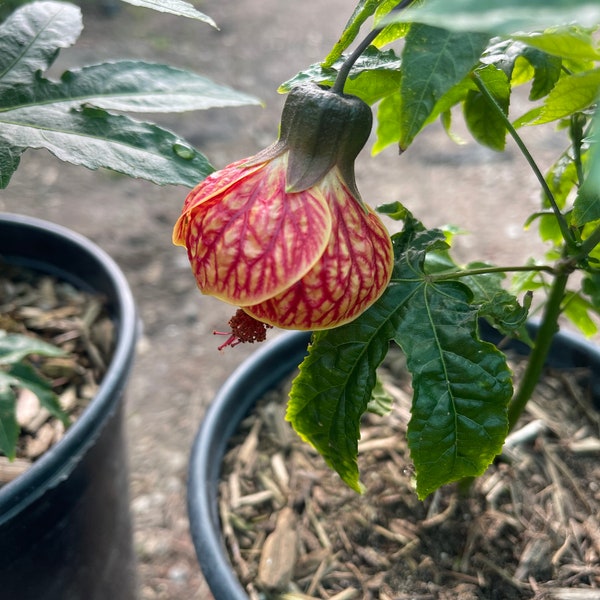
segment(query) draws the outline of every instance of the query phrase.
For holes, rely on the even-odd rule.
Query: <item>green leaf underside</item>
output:
[[[0,189],[6,188],[13,174],[19,166],[21,155],[24,149],[15,147],[4,147],[0,146]]]
[[[367,406],[367,411],[369,412],[383,417],[387,415],[391,412],[393,405],[393,398],[387,391],[382,381],[378,378],[372,391],[371,398]]]
[[[214,170],[205,157],[174,133],[150,123],[142,123],[125,116],[109,114],[106,110],[137,112],[174,112],[259,103],[257,99],[213,82],[194,73],[168,66],[138,61],[124,61],[100,64],[66,72],[58,82],[43,78],[41,73],[52,64],[59,50],[75,42],[82,29],[80,9],[62,2],[36,2],[17,9],[0,27],[0,187],[5,188],[18,165],[20,156],[25,148],[45,148],[62,160],[93,169],[105,168],[160,184],[178,184],[192,187]],[[144,2],[144,5],[171,12],[190,10],[202,15],[186,2]]]
[[[252,104],[257,105],[261,102],[253,97],[215,83],[204,77],[188,71],[164,65],[139,61],[118,61],[88,66],[80,69],[65,72],[58,83],[36,76],[31,83],[14,85],[10,90],[0,88],[0,115],[6,110],[52,104],[65,110],[87,104],[108,110],[135,112],[181,112],[219,107],[238,106]]]
[[[182,0],[121,0],[134,6],[152,9],[160,12],[169,13],[174,15],[196,19],[217,28],[217,26],[213,19],[198,10],[191,4]]]
[[[479,143],[497,151],[504,150],[507,130],[503,120],[495,109],[479,90],[469,90],[463,108],[465,116],[465,120],[470,132]],[[509,79],[503,71],[490,64],[477,71],[486,88],[507,116],[508,112],[511,92]]]
[[[31,79],[34,73],[39,70],[44,71],[52,64],[57,55],[57,49],[71,46],[78,39],[83,27],[80,9],[72,4],[48,1],[23,6],[8,17],[0,26],[0,89],[15,84],[22,84]]]
[[[430,0],[389,16],[388,22],[420,22],[461,32],[486,32],[497,35],[504,35],[517,32],[547,29],[562,24],[576,23],[582,26],[594,28],[600,19],[600,4],[595,0],[527,0],[485,0]]]
[[[136,121],[126,116],[110,114],[100,109],[84,108],[80,111],[75,110],[65,111],[53,105],[47,105],[0,112],[0,146],[45,148],[62,160],[93,169],[106,168],[135,177],[148,179],[158,184],[178,184],[192,187],[214,170],[206,158],[174,134],[155,125]]]
[[[477,306],[471,303],[471,295],[467,287],[455,282],[433,283],[423,271],[425,253],[443,240],[442,232],[417,233],[407,247],[400,251],[391,284],[381,298],[355,321],[340,328],[317,333],[292,387],[287,417],[302,438],[312,444],[350,487],[360,492],[357,459],[360,417],[367,410],[376,378],[375,370],[384,358],[391,340],[395,340],[406,354],[415,392],[408,439],[416,472],[417,493],[422,499],[443,484],[465,477],[480,475],[500,451],[507,431],[506,406],[512,394],[511,376],[503,354],[477,337]],[[400,249],[405,242],[396,237],[396,247]]]

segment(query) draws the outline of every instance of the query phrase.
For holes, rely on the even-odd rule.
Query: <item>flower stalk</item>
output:
[[[557,204],[553,194],[548,185],[542,173],[527,147],[510,121],[504,111],[490,92],[479,75],[474,71],[472,77],[479,90],[503,121],[506,128],[522,153],[536,177],[549,203],[557,221],[563,238],[568,248],[574,248],[576,243],[563,214]]]
[[[377,37],[386,26],[380,26],[372,29],[359,44],[351,54],[347,58],[342,65],[339,70],[331,90],[335,93],[342,94],[345,86],[346,81],[353,66],[363,53]],[[415,0],[403,0],[390,10],[390,14],[408,7]]]

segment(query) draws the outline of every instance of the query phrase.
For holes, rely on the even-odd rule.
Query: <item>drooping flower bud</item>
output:
[[[334,166],[338,167],[345,185],[358,201],[360,197],[355,181],[354,161],[364,146],[370,134],[372,126],[372,113],[370,107],[358,97],[350,95],[333,93],[330,89],[313,84],[296,86],[290,91],[282,112],[279,140],[246,163],[255,165],[265,159],[273,158],[285,151],[290,151],[286,176],[286,192],[301,192],[318,183]]]
[[[309,83],[291,91],[285,104],[278,141],[253,157],[232,164],[206,178],[188,195],[173,234],[174,243],[185,246],[200,290],[235,305],[262,322],[288,329],[323,329],[337,326],[356,318],[382,294],[391,276],[393,255],[390,237],[377,215],[361,201],[354,178],[354,161],[369,136],[372,120],[370,108],[357,97],[339,94]]]

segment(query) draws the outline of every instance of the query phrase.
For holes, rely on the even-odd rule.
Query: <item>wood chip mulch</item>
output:
[[[508,438],[502,458],[476,481],[468,498],[459,494],[456,485],[446,486],[422,502],[417,499],[412,485],[412,467],[405,439],[406,425],[410,417],[411,388],[400,354],[388,360],[382,374],[387,391],[394,397],[394,411],[386,417],[365,416],[359,448],[359,462],[366,493],[360,496],[346,487],[309,446],[298,439],[284,420],[286,389],[270,393],[259,403],[258,409],[244,421],[225,458],[219,501],[225,539],[235,571],[252,600],[266,599],[293,600],[325,599],[336,600],[497,600],[596,600],[600,598],[600,414],[579,384],[581,372],[563,372],[546,375],[517,428]],[[518,381],[521,363],[512,365]]]
[[[64,357],[30,357],[31,363],[49,380],[72,424],[95,395],[111,357],[114,343],[114,325],[107,313],[104,298],[82,291],[69,284],[54,277],[0,262],[0,330],[33,336],[62,348],[68,354]],[[64,436],[65,429],[61,421],[51,416],[31,391],[20,389],[17,400],[17,420],[22,429],[15,460],[11,462],[0,454],[0,486],[9,482],[27,470],[30,465]]]

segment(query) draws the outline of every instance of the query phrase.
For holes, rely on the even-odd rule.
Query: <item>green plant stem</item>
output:
[[[570,117],[570,135],[572,142],[573,152],[578,181],[578,185],[581,186],[583,182],[584,178],[583,166],[581,158],[581,147],[584,134],[583,130],[582,115],[577,114]],[[583,120],[585,123],[585,118]]]
[[[574,248],[576,243],[565,219],[559,208],[549,187],[543,175],[525,144],[510,121],[502,108],[487,88],[479,75],[474,71],[473,78],[479,90],[498,114],[527,161],[539,182],[548,200],[559,225],[563,238],[569,248]]]
[[[560,270],[553,281],[548,299],[546,303],[541,323],[536,336],[533,349],[530,354],[524,374],[518,389],[509,406],[508,413],[509,430],[512,430],[530,398],[539,380],[550,349],[553,337],[558,330],[558,319],[561,313],[563,300],[571,269],[566,266]]]
[[[344,89],[345,84],[353,65],[379,34],[383,30],[385,26],[372,29],[369,33],[343,63],[339,70],[331,90],[335,93],[342,94]],[[402,10],[411,4],[414,0],[403,0],[390,10],[390,14],[396,11]]]
[[[546,272],[551,274],[555,274],[555,270],[553,267],[546,265],[523,265],[519,266],[511,266],[485,267],[474,269],[467,269],[445,273],[437,273],[429,276],[432,280],[437,281],[451,280],[464,277],[495,273],[518,272]]]

